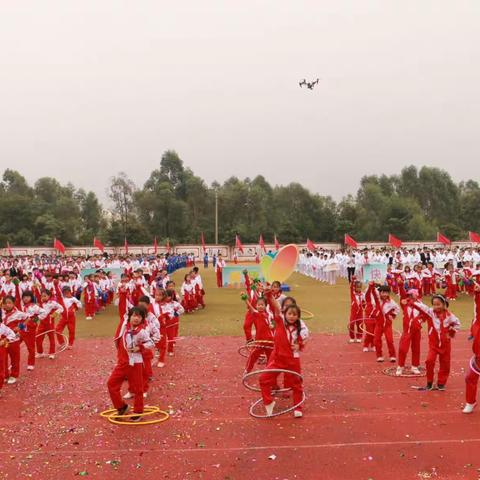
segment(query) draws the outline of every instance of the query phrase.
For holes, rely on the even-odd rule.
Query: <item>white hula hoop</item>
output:
[[[249,357],[251,353],[250,349],[260,348],[273,349],[273,340],[254,340],[242,346],[238,349],[238,352],[242,357],[247,358]]]
[[[370,318],[366,317],[368,318],[361,318],[356,320],[350,321],[349,322],[349,326],[356,321],[362,321],[362,322],[359,326],[360,331],[365,335],[369,335],[373,337],[375,336],[374,333],[368,332],[364,327],[364,323],[367,319],[367,321],[372,321],[377,319],[373,318]],[[392,327],[392,332],[395,339],[401,338],[402,334],[403,333],[396,329]]]
[[[256,370],[243,375],[242,380],[243,385],[249,390],[255,392],[261,392],[260,388],[247,383],[248,379],[254,376],[269,372],[285,373],[294,375],[298,377],[303,381],[303,376],[299,373],[294,371],[283,369],[270,369],[266,369]],[[276,390],[272,390],[272,394],[276,394],[288,392],[292,389],[290,388],[283,388]]]
[[[303,391],[303,396],[301,401],[295,405],[281,411],[273,413],[270,415],[260,415],[255,413],[254,410],[259,403],[263,402],[262,398],[256,401],[250,406],[249,413],[252,417],[259,419],[267,419],[280,416],[289,413],[294,410],[300,407],[306,400],[306,396]]]
[[[426,375],[426,369],[423,367],[419,367],[419,369],[421,373],[419,374],[415,374],[411,371],[411,367],[405,367],[401,375],[396,375],[396,371],[397,367],[395,366],[391,366],[393,367],[388,367],[383,370],[382,373],[388,376],[400,378],[404,377],[405,378],[418,378],[425,377]]]
[[[475,355],[471,357],[470,362],[470,368],[473,372],[479,376],[480,376],[480,371],[479,371],[477,366],[475,362]]]
[[[36,335],[36,339],[37,338],[41,336],[45,336],[50,333],[54,333],[56,339],[57,334],[62,336],[64,340],[62,345],[60,349],[55,351],[55,354],[61,353],[65,351],[67,349],[68,345],[68,336],[63,333],[58,332],[54,329],[51,329]]]

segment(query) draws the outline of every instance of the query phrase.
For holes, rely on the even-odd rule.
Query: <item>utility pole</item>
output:
[[[216,189],[215,192],[215,244],[218,245],[218,189]]]

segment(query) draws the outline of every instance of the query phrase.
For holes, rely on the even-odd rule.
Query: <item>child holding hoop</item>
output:
[[[2,320],[2,311],[0,308],[0,392],[2,388],[4,383],[6,373],[7,361],[7,356],[8,344],[15,341],[17,337],[14,331],[5,325]]]
[[[274,314],[275,327],[274,342],[274,347],[265,370],[273,370],[260,375],[259,381],[267,416],[272,416],[275,405],[272,394],[272,390],[277,384],[277,378],[280,374],[279,370],[288,370],[296,373],[285,373],[284,383],[290,387],[293,391],[294,417],[300,419],[303,415],[301,405],[304,398],[303,387],[301,376],[300,352],[303,350],[309,335],[308,328],[301,319],[301,309],[295,304],[285,307],[282,313],[277,301],[272,296],[268,289],[265,294]]]
[[[473,338],[472,350],[474,355],[471,359],[469,369],[465,379],[466,383],[466,404],[463,410],[463,413],[468,414],[472,413],[476,405],[477,390],[480,373],[480,286],[476,281],[474,284],[474,291],[475,313],[471,328],[471,335]]]
[[[433,391],[434,369],[437,357],[439,357],[440,369],[439,367],[437,389],[441,391],[445,391],[445,386],[450,372],[451,354],[451,340],[460,328],[460,323],[457,317],[448,310],[449,304],[448,300],[442,295],[437,294],[432,297],[432,308],[419,301],[414,302],[413,306],[421,312],[427,317],[428,327],[429,349],[426,361],[427,385],[422,390]]]
[[[361,343],[362,335],[361,327],[365,316],[364,314],[366,305],[364,293],[362,291],[362,286],[361,282],[357,281],[354,275],[350,284],[350,298],[351,302],[350,307],[350,316],[348,328],[349,334],[349,343]]]

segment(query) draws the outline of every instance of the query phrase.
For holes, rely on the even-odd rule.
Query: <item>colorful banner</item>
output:
[[[368,282],[373,281],[377,283],[384,283],[386,279],[387,269],[387,264],[379,263],[370,263],[372,264],[367,264],[363,266],[363,278],[364,282]]]
[[[250,266],[247,268],[245,266],[237,265],[227,266],[223,267],[222,275],[223,283],[224,287],[240,288],[245,285],[243,271],[247,269],[249,276],[252,281],[258,278],[263,282],[264,278],[262,270],[260,265]]]

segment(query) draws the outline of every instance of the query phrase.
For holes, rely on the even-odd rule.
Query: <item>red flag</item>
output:
[[[400,248],[402,245],[402,241],[398,238],[391,234],[389,234],[389,236],[388,240],[389,244],[396,248]]]
[[[353,248],[357,248],[358,246],[357,242],[351,236],[345,233],[344,240],[345,245],[351,246]]]
[[[55,238],[54,241],[53,245],[54,249],[58,250],[60,253],[65,254],[65,247],[61,241]]]
[[[445,245],[450,245],[452,241],[445,236],[439,232],[437,232],[437,242],[443,243]]]
[[[244,252],[243,246],[238,235],[236,235],[235,242],[235,248],[237,248],[241,253],[245,253]]]
[[[167,253],[170,253],[171,249],[170,244],[168,239],[167,238],[166,245]]]
[[[206,253],[206,246],[204,237],[204,233],[202,231],[201,236],[201,243],[204,254]]]
[[[128,243],[126,237],[125,238],[124,244],[125,254],[129,255],[128,254],[129,252],[128,247]]]
[[[96,238],[94,238],[93,245],[102,252],[104,252],[105,247],[101,241]]]
[[[317,247],[315,245],[310,239],[307,239],[307,249],[311,251],[315,251]]]
[[[7,249],[9,256],[13,257],[13,255],[14,257],[13,252],[10,245],[8,241],[7,242]]]
[[[479,234],[475,232],[469,232],[469,238],[472,243],[480,243],[480,234]]]
[[[265,243],[263,238],[262,234],[260,234],[259,241],[259,245],[262,250],[266,253]]]
[[[154,249],[154,254],[156,255],[158,252],[158,246],[157,237],[154,237],[153,247]]]
[[[275,250],[278,251],[280,247],[280,245],[278,241],[276,234],[274,237]]]

